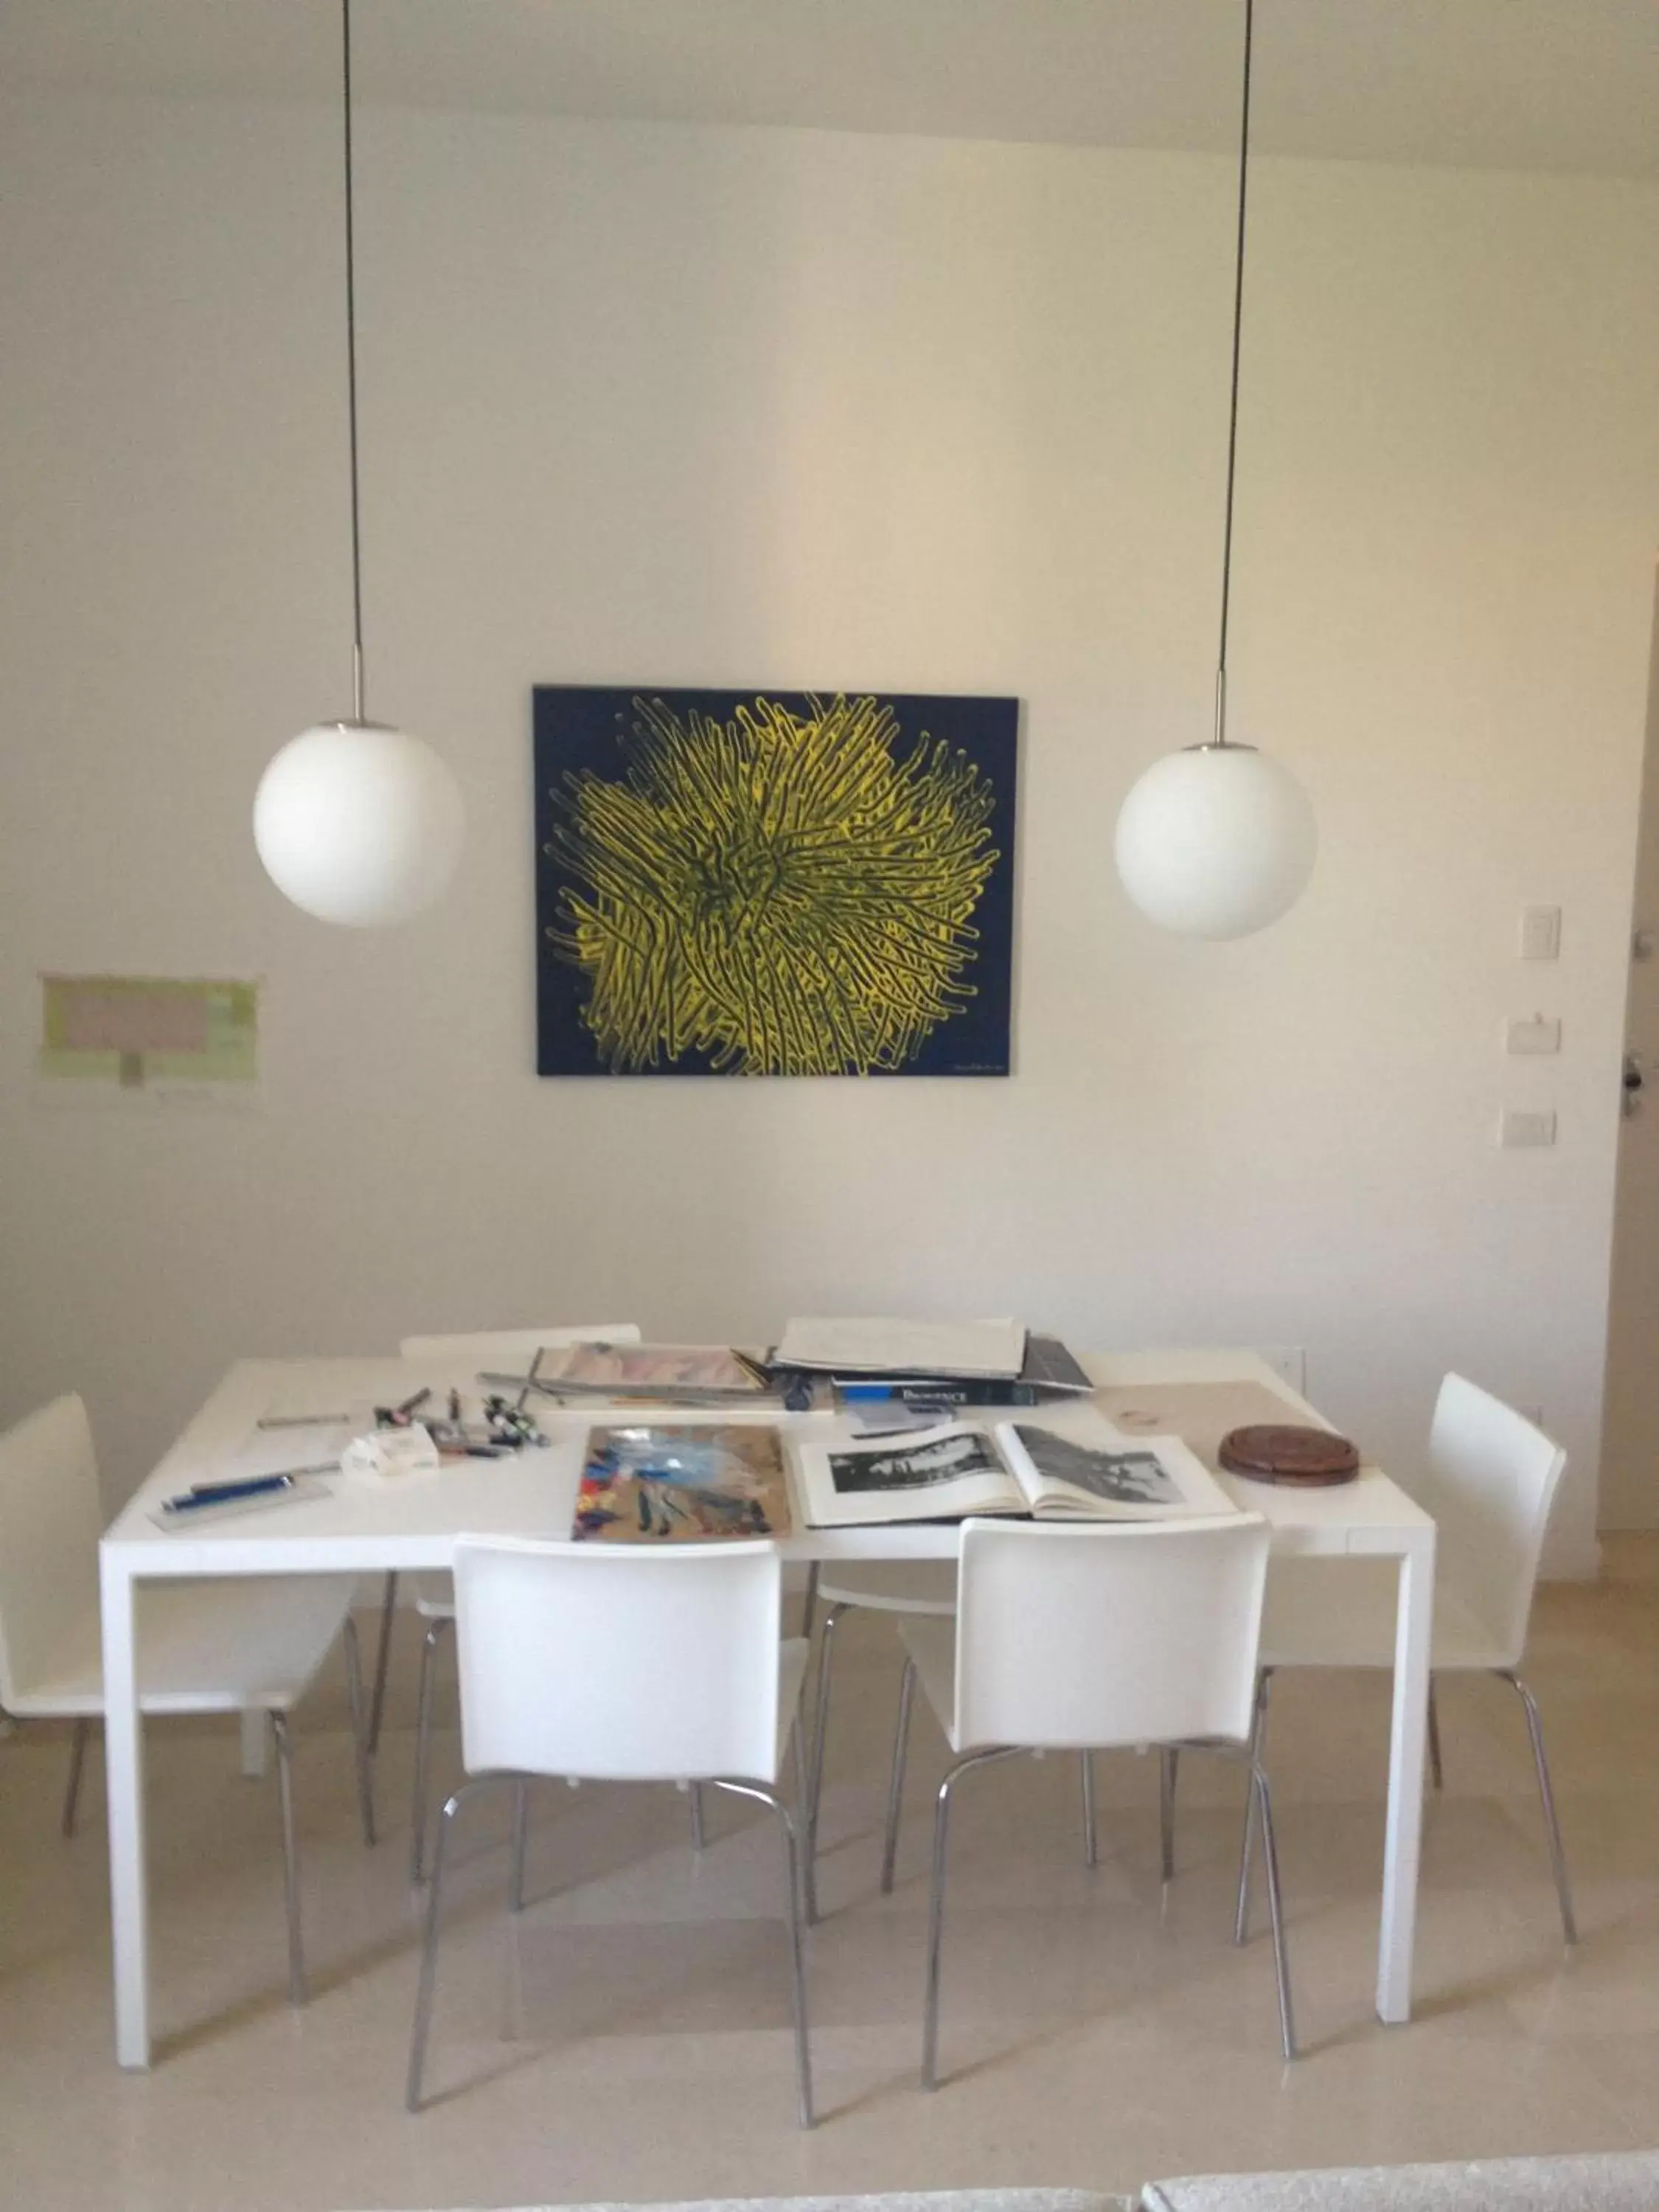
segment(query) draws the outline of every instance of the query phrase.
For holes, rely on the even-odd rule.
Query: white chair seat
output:
[[[140,1706],[149,1715],[221,1713],[252,1709],[286,1711],[298,1701],[338,1635],[349,1607],[354,1585],[351,1577],[280,1578],[170,1584],[139,1583],[136,1589]],[[104,1704],[100,1627],[96,1613],[79,1618],[49,1654],[35,1680],[18,1686],[9,1703],[18,1718],[93,1717],[101,1714]]]
[[[1269,1564],[1259,1653],[1261,1667],[1394,1668],[1398,1571],[1393,1561],[1328,1560],[1315,1559],[1275,1560]],[[1437,1671],[1489,1671],[1514,1664],[1515,1656],[1484,1626],[1455,1589],[1442,1580],[1436,1588],[1431,1638],[1431,1667]]]
[[[955,1757],[935,1795],[921,2075],[924,2088],[936,2087],[941,1954],[950,1809],[957,1784],[969,1772],[1016,1753],[1043,1749],[1080,1753],[1085,1863],[1098,1863],[1093,1752],[1158,1745],[1164,1880],[1173,1874],[1170,1828],[1175,1771],[1170,1752],[1188,1743],[1237,1747],[1250,1761],[1252,1798],[1259,1808],[1272,1913],[1281,2046],[1287,2061],[1297,2055],[1275,1848],[1267,1781],[1249,1736],[1256,1694],[1258,1642],[1270,1534],[1256,1516],[1225,1520],[1108,1526],[969,1518],[962,1530],[956,1616],[903,1616],[897,1626],[907,1655],[890,1778],[882,1871],[883,1892],[892,1889],[912,1700],[918,1681]]]
[[[813,2124],[801,1922],[802,1895],[796,1826],[775,1786],[797,1718],[810,1648],[805,1639],[781,1638],[782,1569],[775,1545],[744,1540],[710,1544],[579,1546],[559,1540],[464,1536],[455,1544],[456,1645],[460,1691],[462,1759],[469,1778],[447,1801],[439,1823],[405,2094],[409,2110],[421,2109],[447,1853],[457,1813],[471,1796],[509,1780],[514,1791],[511,1906],[522,1908],[531,1783],[538,1778],[691,1784],[695,1835],[701,1841],[701,1796],[710,1785],[765,1802],[777,1820],[783,1850],[799,2121]]]
[[[954,1560],[876,1561],[827,1562],[820,1570],[817,1589],[818,1601],[825,1605],[845,1604],[872,1610],[927,1616],[951,1616],[956,1611],[957,1573]]]
[[[264,1711],[276,1753],[281,1814],[290,2002],[307,2001],[288,1717],[337,1636],[345,1647],[360,1813],[366,1844],[374,1842],[372,1786],[362,1716],[357,1641],[350,1613],[355,1577],[138,1583],[133,1592],[138,1707],[147,1717]],[[105,1711],[97,1560],[101,1508],[92,1436],[83,1401],[68,1394],[40,1408],[0,1437],[0,1705],[21,1719],[72,1719],[75,1725],[61,1832],[73,1837],[88,1737]]]
[[[537,1352],[586,1342],[635,1346],[641,1339],[637,1323],[596,1322],[516,1330],[407,1336],[400,1342],[399,1355],[406,1364],[428,1363],[459,1378],[461,1372],[526,1370]],[[369,1735],[370,1752],[379,1746],[399,1577],[395,1571],[386,1577],[382,1617],[376,1657]],[[428,1624],[454,1620],[453,1577],[441,1572],[411,1577],[416,1585],[415,1610]],[[411,1880],[421,1877],[424,1814],[420,1778],[424,1766],[424,1753],[418,1754],[415,1835]],[[422,1658],[424,1676],[430,1645]]]

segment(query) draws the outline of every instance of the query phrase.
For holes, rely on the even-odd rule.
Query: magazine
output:
[[[1180,1439],[1170,1436],[1132,1440],[1121,1437],[1093,1407],[1069,1404],[990,1426],[955,1421],[880,1442],[854,1437],[796,1446],[805,1509],[812,1526],[827,1527],[1006,1514],[1048,1518],[1135,1520],[1231,1514],[1237,1509],[1212,1475]]]
[[[748,1422],[723,1425],[620,1425],[592,1428],[587,1434],[572,1535],[577,1540],[679,1543],[788,1536],[793,1526],[779,1433],[775,1425]]]
[[[1026,1354],[1026,1329],[1011,1320],[957,1323],[866,1318],[829,1319],[790,1319],[774,1354],[777,1365],[837,1374],[1016,1377],[1019,1373]]]
[[[533,1386],[546,1395],[630,1400],[651,1399],[694,1404],[737,1402],[761,1398],[769,1386],[763,1367],[728,1347],[632,1344],[611,1345],[592,1342],[550,1348],[539,1353],[533,1367]],[[505,1384],[526,1382],[531,1376],[488,1376],[483,1379]]]

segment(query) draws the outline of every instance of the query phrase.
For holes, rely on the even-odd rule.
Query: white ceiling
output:
[[[1236,136],[1243,0],[356,0],[359,93],[367,101],[591,117],[802,125],[884,132],[1182,149],[1225,149]],[[1262,151],[1397,162],[1582,170],[1659,176],[1659,0],[1257,0],[1255,122]],[[77,90],[236,98],[327,97],[337,88],[338,13],[333,0],[5,0],[0,6],[0,82],[27,93]]]

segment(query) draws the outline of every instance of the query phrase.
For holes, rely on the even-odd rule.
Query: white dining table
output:
[[[434,1362],[338,1359],[239,1362],[106,1531],[100,1547],[116,2045],[122,2068],[147,2069],[152,2051],[143,1725],[135,1695],[135,1585],[142,1580],[447,1570],[463,1534],[569,1538],[584,1438],[595,1409],[538,1407],[550,1444],[505,1460],[447,1462],[436,1474],[333,1475],[313,1498],[180,1528],[162,1528],[151,1517],[164,1499],[231,1471],[258,1419],[274,1408],[334,1413],[405,1400],[416,1388],[479,1389],[471,1370],[448,1374]],[[1410,2019],[1436,1540],[1433,1521],[1388,1475],[1368,1465],[1356,1480],[1332,1489],[1277,1489],[1221,1476],[1238,1503],[1269,1521],[1273,1553],[1397,1559],[1399,1566],[1395,1662],[1376,2008],[1386,2023]],[[1206,1382],[1254,1382],[1273,1393],[1291,1421],[1320,1418],[1255,1353],[1237,1349],[1085,1355],[1086,1370],[1100,1386],[1142,1389]],[[955,1557],[960,1532],[947,1523],[820,1530],[800,1526],[780,1547],[793,1560]],[[808,1429],[825,1415],[779,1415],[775,1406],[752,1416]],[[676,1412],[674,1419],[734,1418]]]

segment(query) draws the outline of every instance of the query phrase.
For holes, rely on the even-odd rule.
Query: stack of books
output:
[[[771,1359],[770,1374],[788,1401],[792,1389],[817,1382],[829,1386],[842,1406],[996,1407],[1027,1407],[1090,1393],[1094,1385],[1060,1339],[1031,1332],[1012,1322],[931,1323],[873,1320],[791,1320]]]

